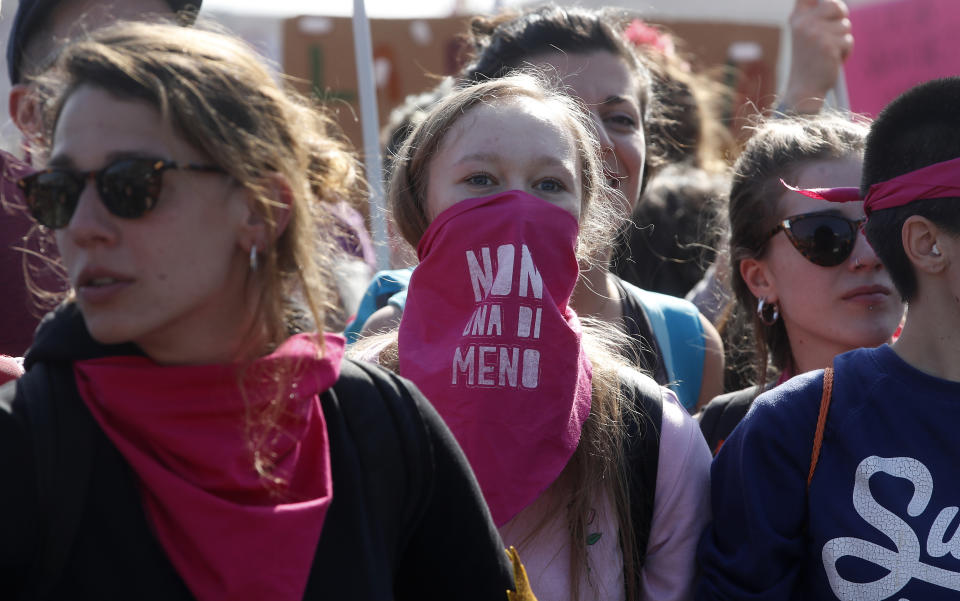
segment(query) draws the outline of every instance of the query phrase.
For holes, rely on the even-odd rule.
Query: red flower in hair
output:
[[[668,56],[674,55],[675,51],[674,42],[670,36],[661,32],[640,19],[636,17],[625,30],[623,34],[626,39],[636,46],[649,46]]]

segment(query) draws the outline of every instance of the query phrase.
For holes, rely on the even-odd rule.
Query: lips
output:
[[[870,304],[884,301],[890,296],[891,291],[888,287],[880,285],[871,285],[869,286],[861,286],[849,291],[842,296],[842,299]]]
[[[75,287],[100,287],[120,283],[127,283],[133,280],[133,278],[106,269],[98,268],[85,268],[75,280]]]
[[[89,304],[98,304],[106,302],[113,298],[134,281],[131,277],[112,271],[100,268],[87,268],[82,271],[75,281],[75,289],[80,300]]]
[[[82,285],[86,286],[100,287],[116,283],[119,281],[115,278],[109,277],[103,277],[99,278],[95,278]]]

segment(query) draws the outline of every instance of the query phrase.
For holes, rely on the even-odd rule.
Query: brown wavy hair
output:
[[[736,296],[740,323],[753,331],[755,375],[760,391],[765,387],[770,362],[779,373],[793,368],[794,361],[787,332],[782,320],[778,320],[772,325],[765,325],[756,313],[757,300],[740,274],[740,263],[746,258],[761,258],[766,253],[769,232],[783,216],[778,201],[784,192],[780,179],[791,183],[798,172],[812,162],[862,157],[868,128],[864,120],[852,115],[837,113],[826,113],[815,116],[785,116],[760,122],[735,164],[728,205],[731,288]]]
[[[518,12],[507,12],[494,16],[478,16],[471,21],[468,42],[472,57],[460,75],[462,80],[474,82],[486,81],[529,66],[529,60],[539,54],[557,52],[583,54],[601,51],[609,53],[623,60],[638,84],[642,123],[645,131],[664,114],[653,86],[652,64],[625,39],[623,33],[632,15],[624,10],[608,8],[598,10],[559,6],[550,4]],[[651,144],[648,136],[645,168],[642,181],[641,192],[652,175],[665,164],[666,158],[659,152],[663,145]],[[639,199],[627,199],[632,204]]]
[[[331,242],[316,238],[329,214],[321,209],[321,201],[334,197],[348,199],[357,193],[359,177],[356,160],[341,138],[330,117],[315,108],[309,99],[278,83],[261,57],[241,40],[225,33],[169,25],[128,22],[101,29],[65,49],[52,69],[38,79],[45,95],[44,115],[45,139],[50,141],[63,106],[74,91],[86,85],[102,89],[119,98],[144,100],[153,105],[183,139],[203,152],[255,197],[255,208],[267,225],[267,239],[275,241],[259,253],[260,268],[248,274],[248,284],[259,290],[252,328],[263,328],[269,350],[276,347],[294,331],[314,328],[322,352],[324,315],[331,305],[328,258],[334,256]],[[285,416],[284,389],[293,374],[240,374],[240,379],[266,378],[276,383],[276,398],[262,414],[248,418],[248,428],[258,471],[269,477],[273,458],[268,449]],[[278,174],[290,188],[290,206],[275,200],[274,185]],[[279,211],[289,211],[289,219],[282,231],[278,228]],[[50,233],[38,226],[36,235],[47,238]]]

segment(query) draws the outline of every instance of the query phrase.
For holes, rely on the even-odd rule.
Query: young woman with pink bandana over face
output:
[[[505,543],[517,546],[539,599],[685,599],[690,595],[695,542],[706,520],[709,453],[694,423],[670,391],[618,360],[608,336],[583,327],[569,304],[578,278],[578,264],[603,240],[612,209],[596,141],[587,115],[578,102],[529,75],[514,75],[462,88],[441,101],[407,139],[395,164],[389,197],[398,230],[418,251],[420,262],[413,274],[396,342],[383,348],[378,358],[418,384],[441,414],[467,454]]]

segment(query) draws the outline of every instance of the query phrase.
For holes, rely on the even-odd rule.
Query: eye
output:
[[[476,186],[488,186],[494,184],[493,178],[489,175],[485,173],[477,173],[469,176],[464,179],[465,183]]]
[[[559,180],[552,178],[546,178],[541,180],[534,185],[535,189],[545,192],[558,192],[566,190],[566,186]]]
[[[639,121],[630,115],[622,113],[616,113],[604,117],[604,122],[617,129],[630,130],[637,129]]]

